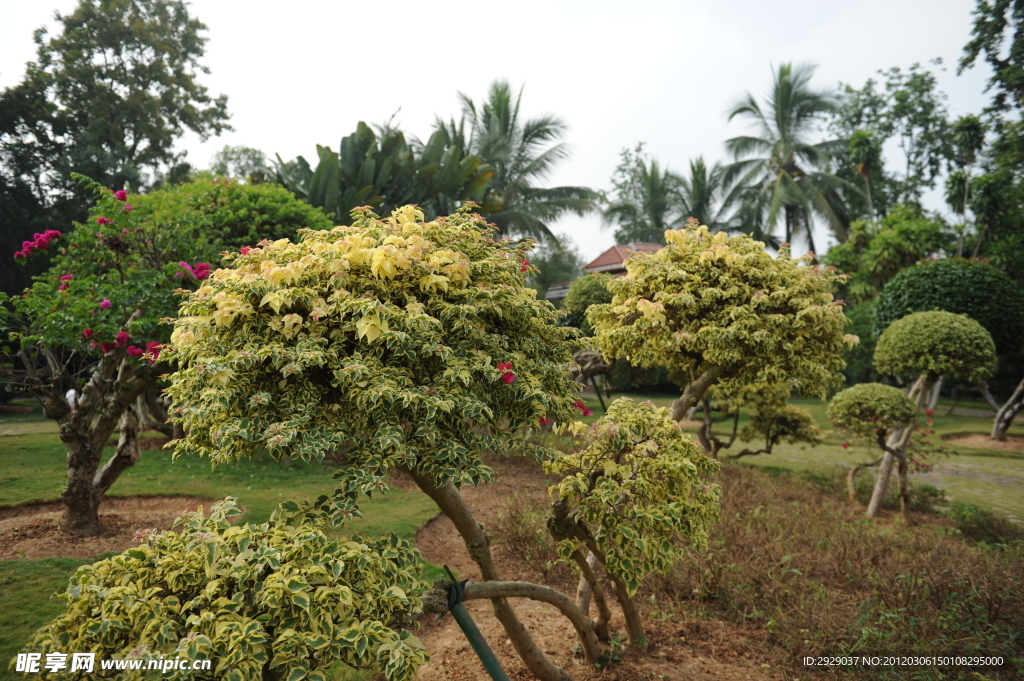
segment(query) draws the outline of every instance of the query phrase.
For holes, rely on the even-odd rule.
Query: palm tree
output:
[[[478,106],[468,95],[460,93],[463,109],[463,118],[469,121],[469,140],[461,123],[445,123],[438,118],[434,128],[445,131],[450,140],[460,140],[467,145],[466,153],[478,156],[493,172],[482,207],[485,217],[499,228],[502,234],[525,236],[541,239],[554,239],[548,224],[566,213],[584,215],[596,210],[600,193],[581,187],[540,188],[535,184],[547,177],[554,166],[569,155],[565,142],[560,142],[567,127],[564,121],[554,116],[544,116],[523,121],[520,117],[522,89],[514,96],[509,83],[503,79],[492,83],[485,101]]]
[[[863,179],[865,187],[865,193],[868,205],[869,216],[872,223],[877,219],[873,203],[870,184],[872,173],[880,168],[882,154],[877,138],[869,132],[857,129],[851,136],[848,143],[848,153],[851,161],[855,166],[857,174]]]
[[[729,121],[740,115],[752,119],[757,127],[757,135],[735,137],[725,143],[735,162],[725,168],[724,181],[757,206],[768,206],[764,224],[771,229],[781,213],[784,218],[786,243],[802,232],[813,252],[812,222],[815,215],[825,220],[841,242],[848,227],[841,199],[844,191],[860,192],[854,186],[829,172],[829,161],[846,147],[845,141],[837,140],[813,143],[808,138],[816,131],[818,119],[834,111],[836,104],[833,95],[825,91],[815,91],[808,86],[814,67],[785,64],[778,68],[768,100],[764,107],[749,93],[729,111]]]
[[[732,227],[723,216],[732,203],[733,197],[724,194],[723,169],[717,164],[709,168],[701,155],[700,156],[690,162],[690,173],[688,178],[684,177],[680,178],[678,184],[678,198],[680,210],[684,217],[691,217],[713,230],[728,231]]]
[[[605,224],[618,224],[615,236],[617,243],[641,242],[664,243],[664,231],[681,227],[687,216],[682,209],[680,190],[683,180],[667,168],[662,168],[656,160],[644,158],[641,144],[634,150],[625,149],[622,153],[622,160],[614,174],[615,198],[603,212]]]

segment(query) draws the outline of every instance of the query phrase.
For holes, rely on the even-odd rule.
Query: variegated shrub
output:
[[[428,657],[418,639],[396,625],[409,622],[422,610],[418,596],[427,586],[419,579],[420,554],[400,538],[331,540],[323,532],[329,527],[324,498],[313,504],[284,503],[266,524],[231,526],[229,517],[239,512],[232,498],[215,504],[209,517],[189,512],[178,519],[182,531],[151,534],[140,546],[77,570],[65,595],[67,610],[39,632],[24,649],[35,652],[70,651],[95,653],[98,659],[210,659],[209,672],[170,670],[163,678],[238,681],[289,680],[328,681],[327,670],[338,661],[382,672],[391,681],[411,680]],[[152,671],[102,671],[97,663],[92,673],[52,674],[51,678],[151,678]]]

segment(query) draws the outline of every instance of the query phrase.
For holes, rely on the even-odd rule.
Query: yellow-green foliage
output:
[[[572,314],[583,315],[591,305],[611,302],[611,295],[606,285],[613,278],[606,273],[585,274],[572,283],[563,303],[563,308]]]
[[[177,448],[225,461],[267,450],[274,456],[320,457],[327,451],[345,449],[349,466],[380,481],[389,466],[415,466],[440,482],[478,482],[494,474],[479,458],[483,448],[503,454],[515,441],[513,429],[548,418],[565,424],[579,414],[574,405],[577,387],[570,379],[571,342],[578,332],[556,326],[557,312],[525,285],[527,248],[490,240],[487,224],[467,210],[425,224],[420,210],[405,206],[383,221],[367,211],[354,210],[352,226],[320,231],[303,231],[298,244],[283,240],[265,244],[235,258],[235,269],[219,270],[183,303],[172,337],[171,357],[180,364],[170,389],[188,433]]]
[[[719,516],[719,487],[705,483],[705,477],[716,470],[719,465],[704,454],[703,449],[682,432],[663,407],[659,409],[648,402],[637,404],[627,398],[619,398],[610,406],[607,414],[589,427],[578,421],[569,428],[584,438],[585,446],[577,452],[561,453],[545,467],[548,473],[565,476],[552,493],[567,504],[571,519],[584,523],[593,535],[600,551],[606,555],[606,570],[624,583],[631,597],[645,577],[652,572],[669,570],[689,539],[695,547],[706,547],[710,523]],[[566,539],[559,543],[559,553],[568,559],[580,544],[577,539]]]
[[[778,443],[784,441],[790,444],[803,443],[814,445],[822,443],[823,439],[813,417],[807,410],[788,404],[759,406],[751,415],[751,422],[740,432],[740,438],[744,441],[751,441],[759,437],[764,439],[767,445],[772,447]]]
[[[783,383],[804,395],[820,394],[841,381],[843,330],[846,322],[841,304],[833,300],[831,289],[845,278],[829,268],[812,267],[808,258],[792,259],[785,248],[773,259],[761,244],[744,235],[731,237],[722,232],[712,235],[704,225],[666,232],[667,246],[656,253],[635,253],[627,263],[628,275],[607,283],[614,296],[612,303],[592,306],[588,313],[603,354],[609,359],[621,357],[638,367],[664,366],[684,384],[709,370],[720,370],[718,381],[724,396],[734,394],[742,385],[755,382]],[[856,342],[855,337],[847,336],[846,342]]]
[[[883,439],[886,433],[909,424],[916,418],[916,405],[904,392],[895,387],[877,383],[862,383],[843,390],[833,397],[828,407],[828,417],[835,428],[855,436],[866,436],[873,439],[881,432]]]
[[[991,335],[976,321],[966,316],[944,311],[917,312],[899,319],[886,328],[877,342],[874,358],[877,371],[887,375],[912,376],[928,375],[933,379],[943,376],[956,377],[968,382],[976,382],[991,376],[996,364],[996,350]]]
[[[408,681],[428,658],[421,643],[407,631],[390,628],[397,622],[408,622],[422,611],[419,596],[427,585],[419,579],[419,552],[397,537],[332,541],[325,536],[325,514],[319,508],[284,504],[265,525],[231,526],[228,517],[239,512],[232,498],[215,504],[209,517],[190,512],[178,519],[182,531],[153,534],[138,547],[77,570],[64,596],[68,610],[37,633],[25,649],[32,652],[71,651],[96,653],[97,658],[150,659],[181,657],[212,660],[212,679],[258,681],[269,678],[327,681],[326,670],[338,661],[383,672],[388,679]],[[194,679],[192,671],[172,671],[166,678]],[[144,672],[121,672],[119,678],[144,678]]]

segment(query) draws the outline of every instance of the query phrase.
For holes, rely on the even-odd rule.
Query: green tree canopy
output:
[[[750,383],[780,383],[804,395],[823,394],[841,379],[844,316],[840,304],[833,300],[831,289],[844,278],[830,270],[810,266],[807,258],[793,259],[784,248],[775,259],[766,253],[762,244],[745,235],[730,238],[724,231],[712,236],[706,227],[693,226],[666,233],[667,246],[656,253],[637,253],[627,261],[628,276],[607,283],[614,297],[610,304],[592,306],[586,315],[595,329],[599,346],[606,359],[622,358],[639,367],[665,366],[684,392],[673,413],[678,419],[715,384],[728,397]]]
[[[836,429],[855,436],[884,441],[891,432],[904,427],[915,419],[917,411],[915,403],[901,390],[895,387],[877,383],[862,383],[846,389],[836,394],[829,403],[828,418]]]
[[[888,283],[879,297],[875,312],[875,334],[879,335],[897,320],[915,312],[939,310],[966,315],[980,323],[990,334],[1000,352],[1019,350],[1024,336],[1024,288],[1012,281],[999,269],[979,261],[951,258],[925,262],[904,270]]]
[[[875,351],[875,366],[884,375],[908,377],[926,376],[932,381],[944,376],[959,378],[968,382],[983,380],[992,374],[996,361],[995,346],[989,333],[976,321],[966,316],[944,311],[916,312],[899,319],[888,326],[879,339]]]
[[[551,286],[573,281],[579,277],[585,263],[576,246],[568,234],[562,234],[557,236],[557,241],[549,241],[530,254],[530,264],[536,268],[530,275],[528,281],[529,285],[536,289],[538,298],[544,299],[547,291]]]
[[[563,303],[563,307],[569,314],[564,320],[566,324],[579,328],[589,335],[592,331],[592,327],[586,318],[586,312],[593,305],[611,303],[612,295],[608,288],[608,283],[612,278],[608,273],[593,273],[584,275],[573,282]]]

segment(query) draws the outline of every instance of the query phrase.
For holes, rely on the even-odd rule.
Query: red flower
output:
[[[926,415],[931,416],[935,413],[931,410],[926,410],[925,413]]]
[[[98,217],[96,221],[98,225],[103,225],[112,223],[112,220],[106,217]]]
[[[590,417],[592,413],[590,409],[585,407],[582,412],[583,417]]]
[[[139,358],[143,356],[144,352],[143,350],[133,345],[126,348],[126,353],[131,357],[135,358]]]
[[[128,195],[126,190],[119,190],[114,193],[115,198],[120,201],[126,201]]]
[[[90,328],[86,328],[83,332],[82,334],[85,339],[90,339],[93,334],[93,330]]]
[[[58,288],[58,290],[63,291],[67,289],[68,288],[68,284],[61,284]]]
[[[528,259],[524,259],[521,264],[520,271],[522,272],[526,272],[529,266],[530,261]]]
[[[849,444],[845,442],[840,445],[845,449],[849,447]]]
[[[250,246],[244,246],[239,251],[241,255],[247,255],[250,250]]]
[[[545,426],[551,422],[551,418],[546,418],[542,417],[538,419],[541,426]]]
[[[154,341],[149,341],[146,346],[146,354],[152,356],[151,362],[159,358],[162,348],[163,347],[161,343]]]
[[[115,347],[113,343],[101,343],[99,347],[101,352],[105,354],[111,352]]]
[[[506,371],[501,377],[501,378],[506,384],[510,385],[516,380],[516,376],[510,371]]]
[[[504,363],[500,361],[497,365],[497,369],[500,371],[506,371],[510,370],[514,367],[511,362]]]
[[[98,305],[102,309],[110,309],[112,305],[110,300],[109,299],[105,299]]]
[[[133,209],[132,208],[131,204],[127,203],[125,203],[122,209],[124,213],[125,212],[129,212]]]
[[[60,281],[64,282],[72,280],[75,277],[71,274],[65,274],[67,275],[63,275],[60,277]]]
[[[122,331],[117,333],[115,337],[116,347],[118,348],[122,348],[126,346],[130,340],[130,335],[126,332]]]

